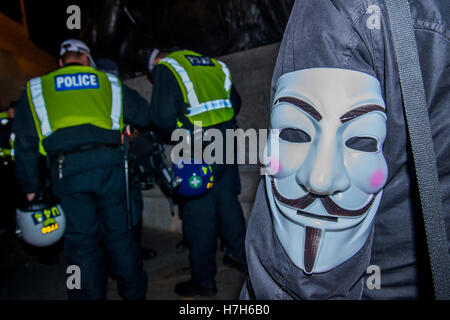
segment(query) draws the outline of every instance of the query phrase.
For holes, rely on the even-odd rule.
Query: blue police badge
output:
[[[185,55],[185,56],[191,64],[193,66],[214,66],[214,64],[210,58],[206,56],[199,56],[189,55]]]

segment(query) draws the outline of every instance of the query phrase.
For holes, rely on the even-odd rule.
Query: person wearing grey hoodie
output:
[[[246,240],[248,275],[241,292],[240,299],[417,299],[431,295],[426,257],[426,248],[411,150],[402,102],[402,96],[386,6],[384,0],[296,0],[283,37],[272,80],[271,128],[279,128],[280,158],[272,163],[278,168],[260,182],[248,226]],[[450,5],[446,0],[417,0],[409,3],[421,67],[439,177],[447,235],[450,236],[450,143],[450,121],[448,103],[450,99]],[[376,273],[379,281],[371,282],[370,276]]]

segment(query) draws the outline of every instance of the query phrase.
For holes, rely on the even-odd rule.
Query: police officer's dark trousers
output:
[[[240,185],[238,169],[236,165],[221,165],[225,168],[222,176],[209,193],[201,198],[187,201],[183,205],[183,232],[190,246],[190,260],[192,279],[196,285],[207,287],[214,283],[214,279],[216,271],[216,255],[218,235],[221,234],[225,243],[227,253],[237,261],[244,262],[245,258],[244,250],[245,230],[245,221],[238,197],[240,190]]]
[[[68,290],[69,299],[105,299],[108,272],[105,267],[106,260],[110,269],[118,282],[119,295],[125,299],[144,299],[147,287],[147,278],[142,265],[139,248],[134,239],[132,232],[128,231],[125,207],[124,176],[122,157],[122,153],[119,149],[104,148],[70,154],[64,157],[62,179],[60,179],[57,165],[52,162],[52,177],[54,194],[61,199],[61,204],[67,219],[67,227],[64,238],[64,247],[68,265],[75,265],[79,267],[81,272],[81,289]]]

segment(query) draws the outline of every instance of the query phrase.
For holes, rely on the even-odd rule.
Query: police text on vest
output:
[[[79,73],[75,74],[60,75],[55,77],[55,90],[58,91],[76,90],[87,89],[98,89],[99,85],[98,76],[92,73]]]

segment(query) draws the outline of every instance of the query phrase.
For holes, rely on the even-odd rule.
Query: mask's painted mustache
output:
[[[316,196],[309,193],[304,196],[300,198],[294,199],[290,199],[286,198],[279,193],[276,187],[273,178],[271,181],[272,187],[274,194],[278,201],[287,206],[302,210],[312,204],[315,200],[319,199],[322,203],[327,213],[334,216],[355,217],[362,215],[371,207],[375,199],[376,194],[372,195],[371,200],[363,207],[359,209],[355,210],[350,210],[343,208],[338,205],[328,196]]]

